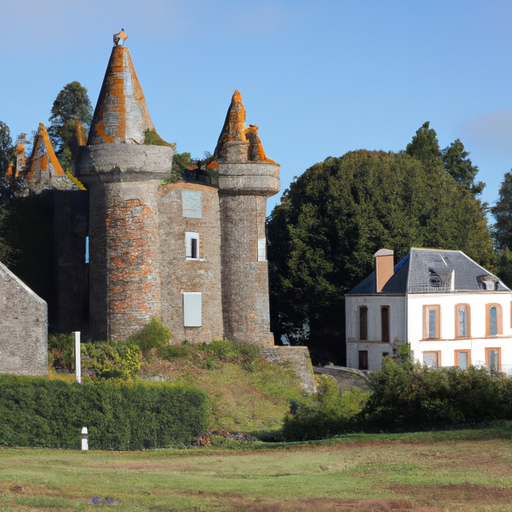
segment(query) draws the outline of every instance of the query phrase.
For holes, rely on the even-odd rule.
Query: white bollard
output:
[[[75,365],[76,381],[81,384],[81,361],[80,338],[80,334],[79,330],[74,332],[75,338]]]
[[[87,427],[83,427],[81,433],[81,448],[83,451],[88,450],[88,431]]]

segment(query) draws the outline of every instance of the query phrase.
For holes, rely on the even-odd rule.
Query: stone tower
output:
[[[161,316],[160,256],[158,221],[158,188],[162,179],[168,178],[172,166],[173,150],[166,146],[145,144],[149,135],[157,136],[127,47],[114,45],[94,114],[87,145],[80,148],[76,173],[89,189],[90,199],[89,238],[90,266],[90,329],[93,339],[124,339],[143,327],[151,318]]]
[[[274,346],[274,337],[270,331],[269,308],[268,267],[266,256],[266,240],[265,227],[267,198],[279,192],[279,165],[266,157],[257,132],[257,126],[252,125],[245,129],[245,111],[240,93],[235,90],[215,152],[215,160],[219,166],[219,189],[221,236],[222,299],[225,337],[231,340],[266,347]]]

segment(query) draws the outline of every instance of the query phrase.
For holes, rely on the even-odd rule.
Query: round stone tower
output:
[[[173,151],[171,147],[147,144],[147,140],[158,139],[127,47],[115,45],[112,51],[94,115],[87,144],[81,147],[77,163],[77,174],[89,189],[90,199],[89,242],[90,264],[90,328],[93,339],[124,339],[143,327],[153,317],[161,317],[160,255],[158,221],[158,187],[162,179],[168,179],[172,165]]]
[[[270,331],[269,308],[268,267],[266,256],[266,240],[265,227],[267,198],[279,192],[279,165],[266,157],[257,132],[257,126],[252,125],[245,129],[245,111],[240,93],[235,90],[215,152],[215,160],[219,167],[219,188],[221,231],[221,260],[223,313],[225,337],[231,340],[266,347],[274,345],[274,337]]]

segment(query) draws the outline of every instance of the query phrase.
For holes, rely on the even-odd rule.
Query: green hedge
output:
[[[361,416],[365,430],[380,430],[393,431],[437,429],[512,418],[512,379],[498,373],[490,372],[485,368],[478,369],[473,367],[463,370],[456,368],[447,368],[431,369],[409,361],[397,362],[384,357],[381,371],[374,372],[371,376],[373,391]]]
[[[50,381],[43,378],[0,375],[0,445],[79,449],[80,445],[80,433],[83,426],[89,427],[89,448],[94,449],[137,449],[189,445],[206,430],[208,418],[207,396],[201,391],[187,386],[162,383],[127,382],[113,379],[92,381],[81,384],[70,384],[60,381]]]

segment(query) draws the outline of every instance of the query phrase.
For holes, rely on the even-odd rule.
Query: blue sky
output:
[[[247,113],[247,123],[258,125],[260,138],[268,156],[281,164],[281,187],[284,192],[293,178],[317,162],[357,149],[402,150],[425,120],[436,130],[442,148],[460,137],[479,171],[477,179],[488,183],[481,199],[494,204],[503,175],[512,168],[512,68],[509,62],[512,51],[512,3],[508,0],[314,0],[254,0],[246,3],[233,0],[142,0],[73,2],[69,0],[0,0],[0,119],[10,127],[12,136],[37,129],[39,121],[47,124],[53,101],[64,85],[76,79],[88,89],[93,106],[96,102],[112,46],[112,35],[123,27],[129,37],[127,43],[157,131],[164,139],[177,143],[177,150],[197,157],[214,150],[233,91],[240,90]],[[269,199],[269,211],[279,200],[280,194]]]

